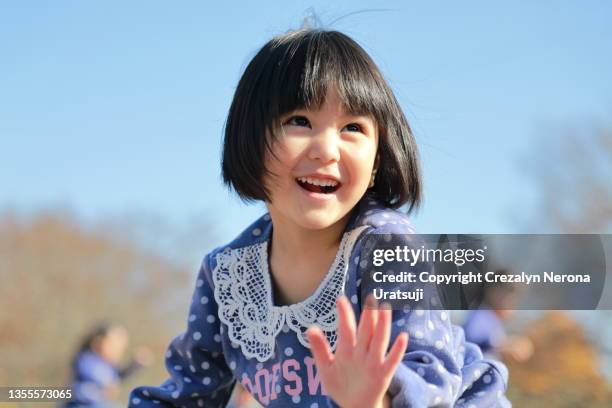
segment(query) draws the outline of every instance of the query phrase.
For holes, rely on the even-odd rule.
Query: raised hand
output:
[[[322,383],[333,400],[343,408],[377,408],[382,406],[386,392],[393,375],[405,352],[408,342],[408,335],[404,332],[398,335],[387,355],[386,351],[390,338],[392,309],[378,309],[372,297],[368,297],[357,330],[355,318],[351,305],[345,295],[337,299],[337,306],[339,319],[337,347],[335,353],[331,352],[327,339],[321,330],[315,326],[310,327],[307,333],[312,351]]]

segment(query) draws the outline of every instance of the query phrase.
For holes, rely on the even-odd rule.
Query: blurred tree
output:
[[[549,129],[542,138],[536,141],[523,166],[536,188],[537,207],[528,221],[528,229],[538,233],[609,233],[612,229],[612,125],[595,124],[576,128]],[[612,331],[609,324],[612,317],[610,311],[596,310],[579,313],[567,312],[548,313],[528,325],[525,333],[534,341],[535,351],[532,359],[523,364],[509,361],[510,377],[509,395],[516,406],[525,407],[609,407],[612,403],[612,386],[602,373],[603,367],[612,363],[607,347],[612,339]],[[522,319],[520,310],[516,317]]]
[[[539,206],[533,214],[537,218],[528,222],[539,231],[555,233],[608,233],[612,231],[612,124],[605,125],[597,124],[575,128],[551,129],[546,132],[546,136],[535,142],[535,147],[525,161],[529,179],[534,182]]]
[[[66,212],[57,211],[28,217],[8,211],[0,215],[0,362],[0,385],[63,385],[69,380],[69,363],[84,333],[97,322],[104,320],[122,323],[131,333],[131,346],[146,345],[151,347],[158,361],[151,369],[137,375],[133,382],[157,384],[164,380],[163,357],[165,348],[173,337],[185,330],[187,312],[198,266],[192,262],[177,262],[178,257],[150,249],[133,238],[137,236],[127,225],[122,228],[118,223],[103,223],[94,227],[88,227]],[[206,235],[199,235],[199,243],[207,239]],[[181,252],[179,247],[173,254]]]
[[[516,407],[545,407],[549,408],[566,407],[585,407],[600,408],[609,407],[612,402],[612,389],[600,371],[601,359],[591,341],[585,336],[584,329],[565,312],[548,312],[535,321],[529,324],[524,333],[532,340],[536,351],[531,359],[523,363],[512,361],[506,362],[510,371],[510,380],[509,397]]]

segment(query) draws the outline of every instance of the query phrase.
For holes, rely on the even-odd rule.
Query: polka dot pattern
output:
[[[215,255],[224,250],[228,251],[270,238],[270,214],[266,214],[233,242],[216,250],[204,260],[202,272],[196,280],[196,290],[188,316],[189,325],[186,332],[175,338],[165,353],[166,365],[173,375],[162,387],[139,387],[132,392],[128,401],[131,406],[146,407],[162,405],[193,407],[222,406],[229,394],[220,386],[232,378],[245,378],[253,384],[257,373],[272,376],[272,367],[285,361],[295,361],[298,366],[285,369],[303,376],[301,384],[307,384],[304,360],[311,352],[298,341],[295,332],[284,322],[275,329],[274,352],[269,360],[261,361],[243,356],[244,341],[231,338],[228,332],[229,323],[225,321],[210,283],[215,282],[213,272],[217,261]],[[408,386],[397,388],[406,393],[400,397],[411,403],[415,401],[415,396],[425,394],[425,402],[436,406],[478,407],[503,406],[506,379],[487,362],[483,362],[481,353],[475,346],[464,342],[461,331],[455,332],[448,311],[440,310],[440,298],[432,297],[423,307],[413,308],[409,303],[394,311],[391,332],[391,340],[404,331],[410,335],[408,348],[400,369],[396,371],[394,380],[411,384],[421,384],[417,390]],[[392,234],[409,233],[413,230],[406,215],[384,207],[374,200],[364,201],[355,225],[370,225],[366,234],[383,234],[382,240],[388,241]],[[284,386],[288,382],[283,377],[283,368],[276,367],[276,383],[274,387],[277,406],[321,408],[327,405],[321,395],[311,396],[305,386],[300,395],[290,395]],[[361,257],[360,250],[354,250],[347,265],[348,273],[344,280],[346,293],[358,316],[361,311],[359,305],[361,280],[369,266],[367,257]],[[266,320],[265,310],[257,309],[251,318]],[[494,400],[500,404],[490,403]]]

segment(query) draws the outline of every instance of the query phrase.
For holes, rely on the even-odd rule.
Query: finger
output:
[[[380,306],[383,308],[378,311],[378,316],[377,325],[370,345],[369,354],[375,361],[380,362],[383,360],[389,342],[390,334],[390,326],[392,310],[386,308],[390,306]]]
[[[386,374],[390,374],[394,372],[397,367],[405,354],[409,339],[407,332],[403,332],[398,335],[389,352],[383,365],[382,372]]]
[[[324,370],[333,363],[334,357],[330,349],[329,345],[325,336],[321,329],[315,326],[311,326],[307,331],[307,336],[310,344],[310,348],[318,368]]]
[[[337,306],[339,319],[338,328],[338,345],[336,353],[341,356],[349,356],[352,354],[356,340],[356,325],[354,313],[346,296],[342,295],[337,299]]]
[[[376,301],[371,294],[366,297],[365,307],[361,314],[361,316],[357,333],[356,351],[361,354],[366,354],[369,349],[374,331],[376,327],[378,317],[378,313]]]

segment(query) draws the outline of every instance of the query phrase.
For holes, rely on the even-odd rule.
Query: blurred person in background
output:
[[[126,328],[118,324],[101,323],[90,331],[84,338],[71,363],[72,375],[71,385],[73,398],[63,406],[66,408],[87,407],[107,408],[120,406],[115,402],[119,395],[121,382],[140,368],[151,364],[153,360],[153,353],[146,347],[138,347],[131,361],[126,366],[121,366],[121,361],[129,343],[129,334]]]
[[[482,307],[477,310],[470,311],[463,326],[466,340],[477,344],[485,355],[491,358],[524,362],[528,360],[533,354],[533,343],[527,336],[508,336],[503,322],[511,317],[517,304],[519,296],[515,287],[507,283],[503,284],[489,284],[485,286]],[[495,274],[509,274],[506,269],[497,269]]]

